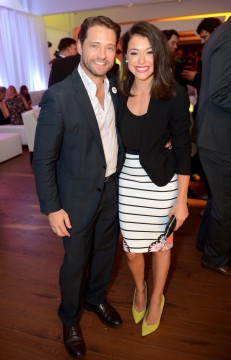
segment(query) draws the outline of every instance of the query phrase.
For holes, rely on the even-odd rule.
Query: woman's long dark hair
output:
[[[126,61],[126,56],[128,47],[128,43],[134,35],[138,35],[144,37],[148,39],[151,45],[153,51],[154,63],[154,75],[153,84],[151,90],[151,96],[154,96],[158,99],[162,100],[170,98],[174,96],[174,82],[169,51],[166,40],[164,35],[158,28],[151,24],[146,22],[138,22],[132,26],[130,30],[129,30],[122,36],[121,41],[122,52],[123,58],[122,62],[123,80],[121,83],[121,90],[124,95],[128,96],[132,96],[131,92],[131,88],[134,81],[134,75],[129,71],[127,62]]]

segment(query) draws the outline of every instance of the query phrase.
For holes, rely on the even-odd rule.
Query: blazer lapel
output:
[[[85,87],[81,79],[77,70],[75,71],[74,71],[72,75],[71,74],[72,80],[73,88],[76,93],[76,98],[80,106],[83,111],[85,119],[87,120],[90,127],[97,143],[100,151],[104,158],[104,154],[102,142],[99,129],[97,120],[92,105]]]

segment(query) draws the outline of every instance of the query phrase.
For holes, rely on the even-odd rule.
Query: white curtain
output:
[[[26,85],[30,91],[42,90],[47,88],[49,73],[49,65],[48,48],[44,22],[42,18],[40,17],[5,8],[0,6],[0,22],[1,26],[0,31],[0,86],[8,87],[10,85],[14,85],[19,92],[20,85]]]

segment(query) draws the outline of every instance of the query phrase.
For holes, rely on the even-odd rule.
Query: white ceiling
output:
[[[83,1],[71,0],[60,1],[54,0],[19,0],[23,8],[32,13],[39,15],[45,15],[61,13],[68,12],[74,12],[103,9],[119,7],[123,9],[125,7],[131,8],[143,5],[149,5],[165,3],[176,2],[191,1],[189,0],[133,0],[131,3],[131,0],[87,0]]]
[[[131,13],[138,12],[142,14],[143,10],[147,9],[151,9],[149,16],[150,18],[158,16],[162,12],[159,10],[163,9],[162,16],[166,17],[180,15],[181,12],[185,15],[195,13],[199,14],[202,12],[204,14],[216,12],[224,12],[231,11],[231,0],[142,0],[83,0],[85,1],[77,0],[0,0],[0,6],[2,1],[7,2],[5,3],[18,2],[23,10],[38,15],[48,15],[61,13],[76,12],[99,10],[101,9],[105,11],[110,10],[120,10],[120,14],[127,13],[127,9]]]
[[[194,35],[198,24],[205,16],[214,16],[218,17],[223,21],[226,17],[224,13],[231,13],[231,0],[138,0],[47,0],[0,0],[0,6],[4,6],[36,15],[41,16],[51,15],[64,17],[64,13],[68,18],[68,26],[72,29],[77,26],[79,26],[86,17],[96,15],[102,15],[110,17],[121,25],[122,33],[128,29],[132,23],[142,20],[152,22],[162,30],[167,29],[174,28],[181,33],[191,31]],[[60,21],[60,18],[55,20],[55,28]],[[189,39],[185,38],[186,42]]]

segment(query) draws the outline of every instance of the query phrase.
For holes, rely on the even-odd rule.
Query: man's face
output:
[[[208,39],[211,34],[207,31],[206,30],[202,30],[199,35],[201,40],[201,43],[204,44]]]
[[[75,44],[71,44],[68,48],[68,53],[69,55],[73,55],[77,54],[77,45]]]
[[[94,82],[95,78],[104,77],[109,70],[113,67],[115,59],[116,51],[116,35],[115,31],[102,26],[97,26],[92,27],[88,29],[86,38],[82,45],[79,39],[77,45],[79,54],[81,55],[81,65],[83,69],[87,74]]]
[[[177,48],[179,39],[178,38],[176,35],[172,35],[170,39],[168,41],[168,45],[171,53],[175,53]]]

